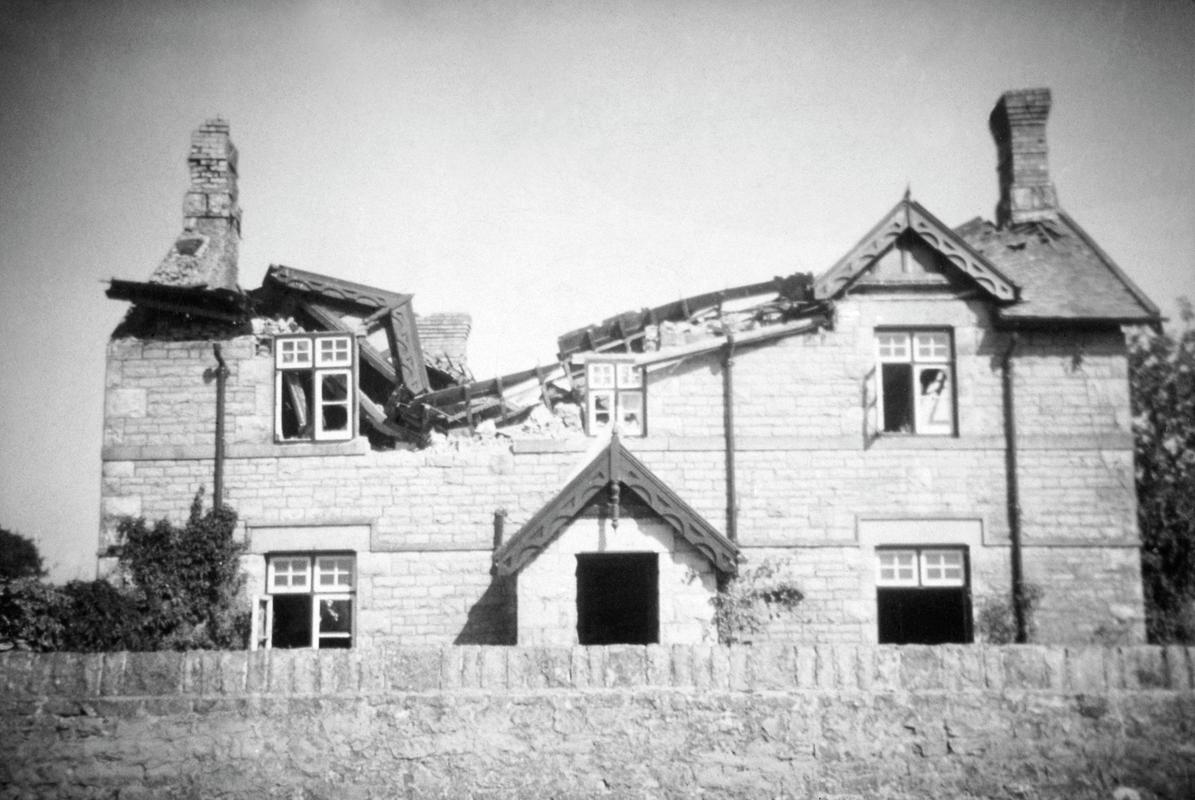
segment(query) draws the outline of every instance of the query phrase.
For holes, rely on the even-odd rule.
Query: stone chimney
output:
[[[990,129],[997,145],[1000,198],[996,212],[997,222],[1001,227],[1024,222],[1056,219],[1058,208],[1057,194],[1050,178],[1047,159],[1046,123],[1051,105],[1051,96],[1049,88],[1038,88],[1005,92],[989,117]]]
[[[449,312],[417,316],[416,323],[423,355],[428,362],[448,371],[468,375],[467,356],[467,344],[472,322],[469,314]]]
[[[241,211],[238,205],[237,174],[237,151],[230,139],[228,122],[220,118],[206,120],[192,135],[188,162],[191,183],[183,202],[183,230],[169,252],[150,277],[150,282],[178,286],[237,290],[237,262],[241,225]]]

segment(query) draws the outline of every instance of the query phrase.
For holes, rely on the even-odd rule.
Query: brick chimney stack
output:
[[[1057,219],[1058,197],[1049,174],[1047,155],[1046,123],[1051,105],[1051,95],[1048,87],[1005,92],[989,118],[991,132],[997,145],[1000,200],[996,210],[997,222],[1001,227],[1031,221]]]
[[[448,312],[417,316],[416,323],[422,350],[425,357],[429,362],[453,374],[466,377],[470,374],[468,369],[467,346],[472,324],[471,316],[466,313]]]
[[[183,230],[171,250],[151,276],[150,282],[179,286],[237,290],[237,261],[241,228],[241,211],[238,204],[237,175],[237,151],[230,139],[228,122],[220,118],[206,120],[192,135],[188,163],[190,174],[190,186],[183,200]]]

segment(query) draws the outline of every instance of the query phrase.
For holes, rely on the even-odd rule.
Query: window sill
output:
[[[371,452],[368,438],[361,436],[348,441],[338,442],[237,443],[227,445],[225,453],[225,459],[310,457],[331,456],[359,456]],[[214,457],[214,448],[212,444],[196,445],[151,445],[131,446],[113,445],[105,446],[102,451],[102,461],[146,461],[209,460]]]
[[[867,449],[890,450],[961,450],[974,449],[978,446],[983,447],[999,446],[999,440],[991,437],[964,439],[956,435],[881,434],[867,442]]]

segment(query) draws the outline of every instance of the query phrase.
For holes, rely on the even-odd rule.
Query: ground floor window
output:
[[[972,634],[967,549],[962,547],[893,547],[876,549],[878,642],[893,644],[930,644],[971,642]]]
[[[577,555],[577,631],[579,644],[586,645],[631,644],[650,644],[659,642],[658,563],[656,553],[592,553]]]
[[[354,637],[355,557],[350,554],[287,554],[270,556],[267,561],[267,594],[259,599],[255,612],[253,646],[263,648],[350,648]]]

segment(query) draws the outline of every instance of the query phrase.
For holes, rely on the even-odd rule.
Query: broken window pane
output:
[[[270,594],[263,602],[263,610],[259,610],[260,636],[265,638],[264,645],[268,647],[296,648],[301,647],[352,647],[353,633],[355,556],[349,555],[308,555],[272,556],[267,566],[267,587]]]
[[[929,434],[948,434],[953,432],[953,391],[949,383],[949,371],[944,365],[934,367],[919,367],[917,383],[919,394],[915,426],[917,432]]]
[[[593,435],[617,423],[619,434],[629,436],[643,436],[645,431],[644,369],[633,362],[621,360],[588,362],[586,366],[587,388],[588,432]]]
[[[279,432],[283,439],[309,438],[311,432],[311,420],[312,374],[307,371],[289,371],[280,374],[281,386]]]
[[[643,432],[643,397],[641,392],[619,392],[620,413],[619,426],[620,433],[630,436],[640,436]]]
[[[346,440],[353,436],[353,371],[354,339],[347,335],[314,335],[279,337],[276,341],[276,436],[283,441],[308,440]],[[325,368],[330,366],[339,366],[334,370]]]
[[[612,423],[613,404],[613,392],[591,392],[590,397],[590,409],[591,431],[607,428]]]
[[[928,435],[953,435],[955,431],[952,350],[950,333],[943,331],[894,332],[877,331],[875,335],[879,360],[882,423],[881,430],[888,433],[904,433]]]

